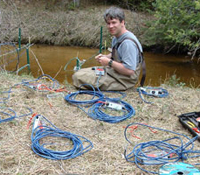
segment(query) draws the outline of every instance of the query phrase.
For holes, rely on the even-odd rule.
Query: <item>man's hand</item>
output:
[[[123,64],[115,61],[113,61],[112,66],[112,68],[118,72],[123,75],[127,75],[129,76],[134,74],[134,70],[132,70],[125,68]],[[111,60],[111,55],[109,58],[109,55],[104,55],[100,54],[95,57],[95,58],[97,62],[98,62],[103,66],[108,66],[109,61]]]
[[[108,66],[108,64],[110,60],[111,59],[107,56],[109,55],[104,55],[100,54],[95,57],[96,61],[100,63],[102,66]]]
[[[104,55],[100,54],[96,56],[95,55],[95,59],[98,63],[99,62],[99,58]]]

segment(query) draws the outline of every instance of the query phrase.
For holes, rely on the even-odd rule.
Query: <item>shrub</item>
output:
[[[155,9],[154,15],[156,19],[147,24],[151,27],[146,33],[146,37],[149,43],[153,42],[157,45],[165,45],[165,50],[168,51],[172,50],[174,48],[181,48],[185,51],[190,52],[194,56],[199,54],[200,46],[200,8],[200,2],[196,0],[189,1],[187,0],[157,0],[153,5]]]

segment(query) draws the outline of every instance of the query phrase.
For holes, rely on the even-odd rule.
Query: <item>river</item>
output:
[[[81,47],[52,46],[44,45],[34,45],[29,49],[30,60],[31,72],[34,77],[41,76],[42,72],[49,75],[57,80],[62,83],[65,82],[71,83],[72,81],[71,77],[73,73],[73,69],[76,64],[76,56],[81,60],[85,59],[86,61],[81,67],[98,66],[94,58],[94,56],[98,53],[99,49],[93,49]],[[189,57],[173,55],[156,54],[147,52],[144,53],[146,64],[146,71],[147,73],[145,85],[154,86],[160,86],[168,77],[172,77],[172,75],[176,75],[180,82],[184,83],[188,86],[196,87],[200,85],[200,67],[197,61],[192,61]],[[26,57],[25,55],[20,58],[20,67],[26,64]],[[103,54],[108,52],[103,50]],[[63,69],[66,65],[66,70]]]

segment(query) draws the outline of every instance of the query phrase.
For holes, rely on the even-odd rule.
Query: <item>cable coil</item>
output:
[[[133,107],[129,104],[121,100],[118,100],[107,98],[104,99],[92,105],[92,107],[88,110],[88,114],[91,118],[100,120],[105,122],[112,123],[117,123],[125,120],[132,117],[134,114],[135,116],[135,111]],[[109,107],[107,106],[109,103],[118,105],[120,108],[120,113],[123,112],[123,115],[114,115],[112,114],[110,115],[103,111],[103,109],[107,109]],[[116,110],[114,111],[118,110],[114,108],[110,110]]]
[[[40,115],[36,115],[35,118],[34,122],[34,126],[35,126],[36,122],[36,120],[40,119],[40,121],[44,122],[44,120],[49,123],[52,126],[50,127],[43,124],[36,127],[34,127],[32,129],[31,139],[32,143],[31,147],[34,152],[35,153],[40,156],[49,159],[58,160],[62,160],[71,159],[81,155],[87,152],[93,148],[93,144],[89,140],[82,136],[73,134],[69,132],[61,130],[51,123],[48,119],[43,116]],[[54,143],[45,143],[41,144],[41,140],[48,137],[56,137],[69,139],[72,142],[73,148],[69,150],[63,151],[58,151],[45,148],[45,146],[52,145],[54,145]]]
[[[146,103],[152,104],[151,103],[153,102],[146,101],[143,96],[144,95],[153,97],[164,98],[168,96],[169,94],[167,90],[163,88],[157,87],[139,87],[137,90],[139,93],[140,98]]]
[[[149,171],[141,167],[140,165],[160,165],[165,164],[171,162],[176,162],[180,160],[184,161],[185,160],[189,158],[193,158],[200,157],[200,151],[196,150],[193,150],[194,146],[194,141],[198,138],[197,136],[191,139],[188,136],[171,131],[155,127],[154,127],[139,123],[132,123],[128,125],[127,125],[124,132],[125,138],[132,146],[133,144],[127,137],[127,129],[132,125],[139,125],[147,127],[154,129],[163,131],[171,133],[177,135],[177,136],[164,140],[160,141],[158,140],[141,143],[140,143],[135,146],[134,147],[131,152],[127,154],[127,149],[125,149],[124,154],[126,161],[131,162],[136,164],[138,168],[148,173],[158,174],[157,172]],[[183,142],[183,138],[187,139],[189,141],[188,142],[184,144]],[[176,144],[168,143],[171,141],[174,143],[180,143],[180,145]],[[192,153],[196,154],[194,156],[190,156],[188,155]]]
[[[66,95],[68,96],[65,96],[65,100],[71,104],[78,105],[92,104],[97,102],[103,99],[104,97],[104,96],[101,92],[97,91],[96,91],[81,90],[76,92]],[[77,95],[89,95],[93,97],[89,100],[76,100]]]

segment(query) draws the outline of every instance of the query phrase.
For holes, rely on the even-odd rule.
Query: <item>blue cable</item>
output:
[[[53,84],[52,87],[47,87],[50,89],[55,89],[59,88],[60,84],[59,86],[59,82],[50,76],[46,74],[44,74],[40,76],[37,79],[33,80],[22,80],[22,82],[14,85],[7,91],[0,92],[2,94],[6,94],[6,93],[8,94],[7,97],[4,97],[0,98],[0,103],[6,103],[4,102],[10,98],[10,94],[12,93],[12,89],[17,86],[20,85],[21,85],[25,86],[34,90],[36,90],[37,87],[35,87],[32,85],[30,84],[36,82],[41,79],[47,77],[51,80],[52,80]],[[44,89],[43,93],[45,91]]]
[[[195,137],[191,139],[188,136],[171,131],[155,127],[154,127],[139,123],[132,123],[126,126],[124,133],[125,137],[125,138],[131,145],[133,144],[127,137],[127,129],[132,125],[139,125],[152,128],[153,129],[159,130],[172,133],[173,134],[177,135],[176,137],[172,137],[172,138],[160,141],[159,140],[146,142],[145,143],[141,143],[135,146],[131,152],[127,154],[127,149],[125,149],[124,153],[125,159],[129,162],[135,163],[139,169],[140,168],[143,172],[144,171],[148,173],[158,174],[157,172],[149,171],[141,167],[139,164],[148,165],[146,166],[153,165],[158,165],[165,164],[171,162],[176,162],[180,160],[184,161],[185,160],[189,158],[200,157],[200,151],[196,150],[198,151],[193,150],[194,146],[194,141],[198,139],[198,136]],[[156,157],[148,156],[152,153],[150,152],[155,152],[159,153]],[[182,143],[179,145],[171,144],[168,142],[173,140],[177,141],[174,143]],[[185,138],[189,141],[185,144],[183,143],[183,139],[181,138]],[[190,156],[188,155],[192,153],[199,153],[198,155],[194,156]]]
[[[9,91],[4,91],[0,93],[3,94],[8,94],[7,97],[4,97],[0,98],[0,103],[6,103],[4,102],[10,98],[11,89],[7,90]]]
[[[35,126],[35,121],[40,117],[51,125],[51,127],[45,125],[34,127],[32,129],[31,139],[32,143],[31,147],[34,152],[35,153],[40,156],[44,158],[55,160],[62,160],[71,159],[81,155],[89,151],[93,148],[93,145],[91,141],[82,136],[73,134],[69,132],[61,130],[51,123],[48,119],[43,116],[39,115],[35,116],[34,125]],[[58,151],[50,149],[45,148],[46,145],[54,145],[54,143],[45,143],[41,144],[41,139],[42,141],[46,137],[59,137],[68,139],[72,142],[73,148],[69,150],[63,151]]]
[[[45,79],[45,77],[47,77],[51,80],[53,81],[53,86],[50,88],[54,89],[58,89],[60,86],[59,82],[55,79],[51,77],[51,76],[47,74],[44,74],[40,76],[35,80],[37,81],[41,79]]]
[[[122,99],[126,97],[126,93],[125,92],[115,91],[103,91],[105,98],[110,98],[118,100]],[[117,98],[110,97],[104,94],[107,93],[113,93],[117,94],[117,93],[121,95],[121,97],[117,97]]]
[[[163,98],[168,96],[169,94],[167,90],[163,88],[157,87],[142,87],[138,88],[139,91],[140,92],[145,95],[156,97]]]
[[[22,82],[20,84],[25,86],[34,90],[36,90],[37,87],[34,87],[31,83],[37,82],[38,81],[42,79],[45,79],[46,77],[52,81],[53,83],[52,87],[47,87],[50,89],[58,89],[60,86],[59,82],[53,78],[49,75],[48,74],[44,74],[40,76],[36,79],[34,80],[22,80]],[[46,92],[48,90],[39,90],[42,92]]]
[[[18,116],[15,118],[20,118],[31,115],[32,113],[33,115],[33,112],[31,108],[27,107],[25,108],[27,108],[29,112],[26,113]]]
[[[104,97],[104,95],[100,92],[93,90],[94,91],[86,90],[79,90],[79,91],[69,94],[65,96],[65,100],[71,104],[78,105],[92,105],[92,104],[102,100]],[[89,95],[93,97],[89,100],[76,100],[77,95]]]
[[[17,116],[15,111],[9,108],[6,108],[0,107],[1,111],[0,112],[0,123],[5,122],[11,121],[12,120],[16,118]],[[4,116],[8,116],[7,117],[2,119],[1,116],[2,113]],[[7,113],[6,111],[5,113],[5,109],[9,111]],[[2,110],[3,108],[4,110]]]
[[[98,119],[98,120],[110,123],[117,123],[125,120],[132,117],[134,114],[135,116],[135,111],[133,107],[127,103],[123,101],[120,99],[126,97],[126,94],[122,92],[116,91],[106,91],[104,92],[115,93],[119,93],[123,96],[120,97],[122,98],[112,98],[104,97],[104,101],[103,99],[100,103],[96,103],[89,109],[87,114],[92,118],[94,119]],[[108,102],[113,102],[118,104],[123,105],[123,110],[119,110],[123,112],[123,115],[119,116],[115,116],[107,114],[101,110],[101,109],[105,108],[103,109],[107,108],[104,104],[105,102],[110,103]],[[100,74],[97,80],[97,88],[99,92],[101,92],[99,88],[99,82],[102,75]],[[114,110],[116,109],[111,109]]]
[[[0,112],[0,123],[5,122],[11,121],[17,118],[21,118],[32,114],[33,113],[31,108],[26,108],[30,111],[28,113],[24,114],[18,116],[17,114],[13,109],[5,107],[0,107],[1,111]],[[2,120],[1,115],[1,114],[5,116],[4,117]]]
[[[91,118],[110,123],[117,123],[125,120],[132,117],[134,114],[135,116],[135,111],[133,107],[127,103],[123,101],[114,99],[106,98],[97,103],[93,104],[91,108],[90,107],[87,114],[91,117]],[[123,115],[118,116],[114,115],[110,115],[103,112],[103,109],[108,109],[107,105],[105,105],[109,103],[109,102],[114,103],[121,105],[122,109],[119,111],[124,113],[123,114]],[[113,109],[109,108],[116,111],[116,109],[112,108]]]
[[[167,90],[163,88],[157,87],[140,87],[136,90],[139,92],[140,99],[141,98],[145,103],[152,104],[152,102],[150,102],[144,99],[143,95],[154,97],[163,98],[167,97],[169,94]]]
[[[65,95],[65,100],[71,104],[73,104],[80,108],[82,110],[93,119],[96,119],[110,123],[117,123],[132,117],[134,114],[135,116],[135,111],[133,107],[127,103],[123,101],[120,100],[120,98],[111,98],[105,97],[103,93],[101,92],[99,88],[98,87],[98,91],[95,91],[95,89],[92,85],[86,84],[84,84],[80,86],[81,89],[81,86],[90,86],[93,90],[94,91],[84,90],[80,90],[76,92],[69,94],[66,97]],[[107,108],[107,106],[105,106],[105,103],[109,104],[110,103],[116,103],[117,105],[121,105],[122,109],[119,111],[124,113],[123,114],[123,115],[118,116],[114,116],[107,114],[101,110]],[[86,95],[90,95],[93,97],[89,100],[76,100],[77,95],[81,95],[82,94]],[[88,110],[88,112],[81,106],[85,105],[85,107],[90,107]],[[125,97],[126,94],[124,93],[119,93],[123,96],[121,98]],[[118,93],[120,92],[109,91],[105,91],[108,92],[114,93]],[[112,108],[112,110],[117,110],[114,108]],[[101,76],[99,76],[98,80],[99,80]]]

